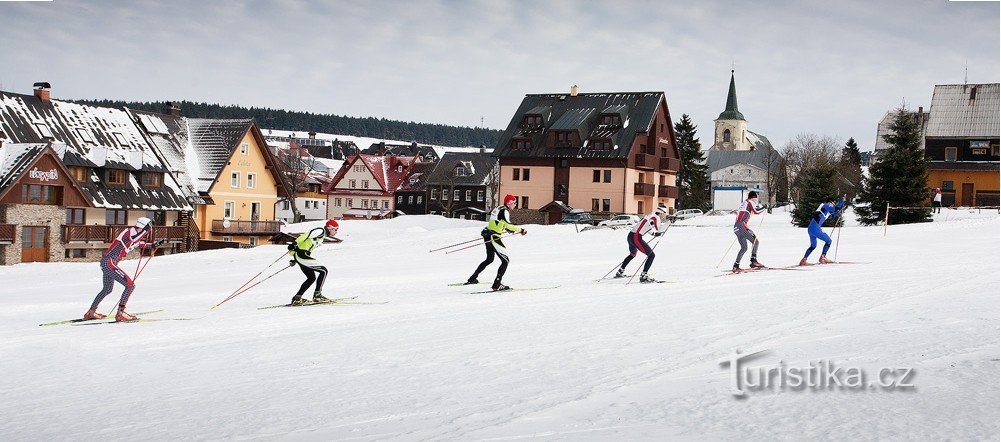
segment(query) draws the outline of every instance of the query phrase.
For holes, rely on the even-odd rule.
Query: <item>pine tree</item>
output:
[[[792,214],[792,223],[800,228],[808,226],[818,206],[832,198],[836,200],[838,196],[837,178],[838,172],[835,167],[827,165],[819,165],[801,172],[802,184],[800,198]]]
[[[913,113],[901,106],[890,128],[891,133],[883,137],[890,147],[881,153],[879,159],[869,169],[869,177],[863,180],[863,187],[857,198],[863,204],[856,207],[860,222],[867,225],[877,224],[883,220],[886,215],[887,204],[897,207],[912,207],[925,206],[925,200],[928,194],[927,183],[927,170],[923,152],[920,148],[922,134]],[[889,216],[889,224],[925,222],[930,220],[930,208],[914,209],[892,210]]]
[[[848,189],[844,189],[847,194],[849,199],[853,199],[861,188],[862,182],[861,155],[857,144],[853,138],[849,138],[842,150],[841,156],[839,160],[838,168],[840,175],[853,186]]]
[[[681,157],[681,163],[677,178],[679,190],[678,207],[682,209],[697,208],[707,212],[711,207],[708,174],[708,166],[704,163],[699,140],[696,136],[697,126],[693,124],[688,115],[683,113],[680,121],[674,126],[678,150]]]

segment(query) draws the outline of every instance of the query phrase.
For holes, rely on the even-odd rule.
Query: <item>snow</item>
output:
[[[662,239],[651,274],[677,283],[645,285],[592,281],[611,269],[626,253],[624,230],[595,229],[577,233],[573,226],[526,226],[529,234],[504,239],[513,259],[504,282],[517,288],[560,285],[559,289],[479,295],[466,294],[486,287],[446,287],[466,278],[484,254],[480,246],[448,255],[427,250],[480,237],[481,222],[410,215],[387,221],[340,221],[342,243],[324,245],[313,254],[331,269],[324,294],[390,302],[384,305],[341,305],[265,310],[256,307],[287,302],[304,277],[297,270],[285,271],[213,311],[207,310],[272,261],[283,265],[284,245],[210,251],[154,258],[143,272],[128,307],[133,311],[166,309],[153,317],[194,320],[102,325],[37,327],[39,323],[81,316],[102,282],[97,263],[35,263],[0,267],[0,357],[1,365],[0,440],[187,439],[378,440],[504,440],[528,438],[589,440],[748,439],[994,439],[999,436],[999,214],[944,210],[935,223],[883,227],[848,225],[841,232],[837,258],[863,263],[724,276],[714,267],[732,240],[732,216],[695,218],[676,225]],[[770,351],[753,364],[805,366],[821,358],[875,372],[881,367],[912,367],[916,389],[900,391],[760,391],[739,400],[730,394],[730,371],[718,363],[738,351]],[[762,240],[758,258],[773,266],[795,264],[806,246],[806,232],[791,225],[787,213],[775,213],[750,220]],[[110,311],[122,289],[118,286],[101,307]],[[322,225],[320,221],[286,226],[290,232]],[[496,262],[479,277],[488,281],[496,270]],[[121,266],[131,274],[137,262],[133,258]]]

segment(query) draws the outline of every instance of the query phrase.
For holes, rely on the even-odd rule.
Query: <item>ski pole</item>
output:
[[[480,238],[478,243],[474,243],[463,247],[451,250],[446,251],[445,254],[453,253],[456,252],[471,248],[476,247],[487,242]],[[497,238],[498,239],[514,236],[512,235],[517,232],[510,232],[510,234],[504,234]]]
[[[210,310],[227,301],[238,294],[245,287],[271,267],[286,256],[288,252],[283,252],[277,259],[248,280],[237,289],[225,299],[215,306],[213,306]]]
[[[835,241],[835,248],[834,261],[836,264],[837,260],[838,248],[840,240],[840,234],[843,229],[843,224],[842,219],[839,219],[839,223],[834,226],[838,229],[837,232],[837,237]]]
[[[475,239],[458,243],[447,246],[442,247],[435,249],[429,250],[429,254],[434,252],[443,250],[458,246],[465,245],[474,242],[478,241],[482,241],[482,238],[477,238]]]
[[[715,267],[718,270],[723,261],[729,253],[729,252],[737,242],[737,237],[735,236],[728,247]],[[759,221],[758,227],[760,231],[760,227],[763,222],[764,217],[763,215]],[[755,241],[757,241],[759,234],[755,232]]]
[[[137,264],[137,269],[132,281],[135,281],[138,277],[144,270],[155,255],[156,251],[158,250],[159,246],[155,246],[151,249],[150,256],[143,262],[140,255],[140,261],[142,261],[141,266]]]
[[[646,263],[649,258],[648,254],[637,269],[631,276],[629,280],[625,284],[630,284],[633,279],[640,270],[640,269],[644,267]],[[651,248],[651,253],[653,252],[662,240],[664,236],[670,228],[673,223],[670,223],[664,231],[658,238],[657,242]]]
[[[268,276],[254,283],[231,295],[222,301],[215,305],[209,309],[210,311],[214,309],[220,305],[228,301],[258,285],[282,272],[292,267],[293,266],[287,266],[282,268]]]
[[[614,265],[613,267],[610,271],[606,272],[606,274],[598,280],[603,280],[607,278],[609,274],[610,274],[615,271],[615,270],[621,266],[621,263]]]

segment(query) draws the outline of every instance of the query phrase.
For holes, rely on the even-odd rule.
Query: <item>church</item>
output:
[[[778,191],[784,181],[784,160],[780,153],[773,148],[769,140],[764,136],[748,130],[748,122],[738,109],[734,74],[732,70],[725,110],[715,120],[714,143],[706,153],[706,160],[712,191],[713,210],[734,211],[750,191],[757,191],[762,204],[774,204],[778,201],[786,201],[785,196]]]

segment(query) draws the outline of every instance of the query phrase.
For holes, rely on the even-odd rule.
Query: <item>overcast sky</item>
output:
[[[999,2],[896,1],[499,1],[180,1],[58,1],[34,3],[0,1],[0,84],[2,90],[28,94],[34,81],[52,82],[54,99],[99,98],[130,100],[188,100],[465,126],[505,128],[525,94],[563,92],[578,83],[582,92],[665,91],[673,120],[689,113],[697,126],[703,147],[712,145],[713,122],[725,105],[731,66],[735,64],[739,108],[752,131],[767,136],[779,149],[799,132],[856,139],[863,150],[872,150],[878,120],[905,99],[910,108],[929,107],[934,84],[962,84],[967,63],[969,83],[999,82]]]

